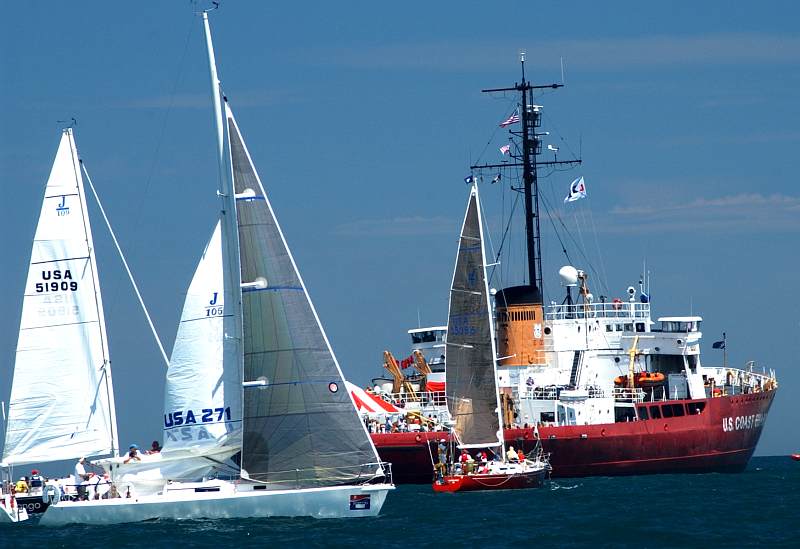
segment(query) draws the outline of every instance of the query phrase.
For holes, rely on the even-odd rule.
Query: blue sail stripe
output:
[[[254,287],[252,288],[243,288],[242,291],[243,293],[247,292],[264,291],[275,291],[286,290],[303,291],[303,287],[293,286],[269,286],[271,287],[261,288]]]

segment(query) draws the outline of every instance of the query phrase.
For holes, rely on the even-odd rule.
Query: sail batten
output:
[[[32,248],[22,310],[3,455],[3,461],[8,464],[46,462],[115,453],[118,448],[112,383],[103,309],[92,238],[76,147],[71,129],[66,129],[63,134],[47,184]]]
[[[264,286],[242,288],[245,381],[243,404],[242,476],[277,488],[329,486],[370,479],[379,470],[377,454],[355,409],[342,375],[276,219],[269,200],[253,165],[233,116],[226,104],[229,140],[237,209],[242,280],[264,280]]]
[[[472,186],[461,232],[451,288],[448,318],[448,334],[445,348],[446,358],[446,386],[448,406],[455,422],[454,431],[460,446],[469,448],[498,446],[502,444],[497,395],[495,366],[496,355],[485,269],[485,257],[477,185]]]

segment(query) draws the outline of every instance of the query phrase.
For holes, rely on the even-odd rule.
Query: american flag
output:
[[[510,149],[510,145],[508,144],[505,145],[500,147],[499,149],[502,155],[503,154],[504,155],[509,154]]]
[[[516,109],[512,115],[504,121],[499,124],[499,127],[503,128],[515,123],[518,123],[520,120],[518,109]]]

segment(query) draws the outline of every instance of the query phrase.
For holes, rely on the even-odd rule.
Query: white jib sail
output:
[[[238,367],[238,346],[225,335],[230,333],[233,319],[225,304],[221,234],[221,226],[218,222],[200,261],[188,290],[171,358],[166,381],[164,419],[164,457],[172,453],[202,455],[238,452],[241,441],[241,374]]]
[[[63,133],[46,189],[33,246],[23,302],[3,458],[6,464],[45,462],[114,453],[118,447],[112,383],[103,309],[82,178],[72,131],[68,129]]]

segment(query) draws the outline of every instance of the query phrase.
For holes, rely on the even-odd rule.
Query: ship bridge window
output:
[[[645,332],[645,324],[643,323],[636,323],[635,327],[635,331],[639,333]]]
[[[705,402],[691,402],[687,404],[687,410],[690,415],[697,415],[702,413],[705,407]]]
[[[416,332],[411,334],[412,338],[412,342],[416,344],[421,343],[435,342],[437,339],[436,333],[432,331],[426,331],[424,332]]]
[[[629,332],[633,331],[633,324],[631,323],[627,323],[625,324],[624,325],[624,331]]]
[[[612,324],[606,324],[605,327],[605,331],[608,332],[613,332],[613,328],[614,329]]]
[[[673,373],[679,373],[684,371],[684,363],[683,356],[679,355],[654,354],[650,356],[652,371],[659,372],[666,374]]]

